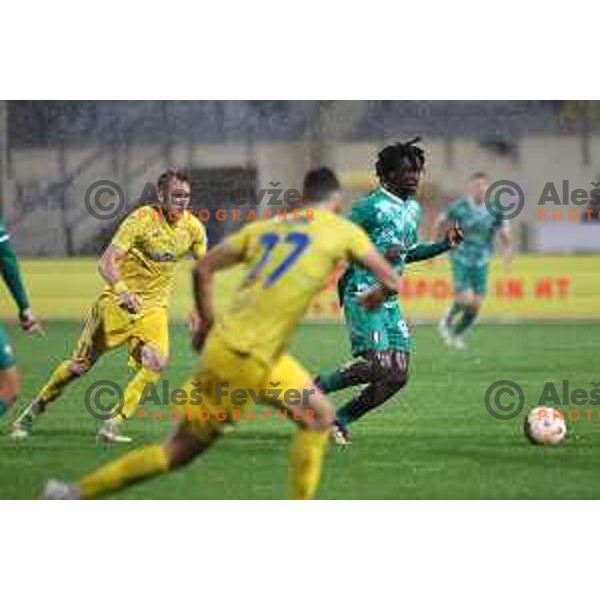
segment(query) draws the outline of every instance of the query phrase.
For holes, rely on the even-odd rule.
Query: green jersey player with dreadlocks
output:
[[[449,254],[454,284],[454,301],[445,317],[440,321],[439,330],[442,337],[449,346],[461,349],[465,347],[464,336],[476,320],[481,308],[482,301],[486,294],[490,259],[492,255],[496,234],[499,238],[503,249],[506,270],[510,270],[512,251],[511,233],[508,220],[502,217],[502,210],[488,210],[485,199],[490,183],[490,178],[486,173],[478,172],[471,176],[467,184],[467,194],[458,198],[437,219],[437,231],[441,231],[445,222],[454,222],[459,224],[465,235],[464,243]]]
[[[331,438],[340,445],[350,444],[350,435],[347,426],[389,399],[407,384],[411,348],[410,333],[397,298],[393,296],[386,299],[381,306],[370,310],[363,305],[365,296],[373,296],[375,306],[378,295],[384,293],[375,280],[365,269],[351,265],[341,277],[338,288],[340,301],[343,306],[353,354],[355,360],[330,373],[319,374],[315,382],[327,393],[363,384],[364,388],[338,411]],[[363,228],[381,253],[402,273],[407,263],[428,259],[447,251],[462,240],[462,233],[458,227],[449,228],[442,241],[430,243],[418,243],[418,229],[421,218],[421,208],[415,196],[417,187],[425,165],[424,150],[417,145],[418,139],[387,146],[379,153],[375,168],[381,187],[354,203],[349,216],[350,220]]]

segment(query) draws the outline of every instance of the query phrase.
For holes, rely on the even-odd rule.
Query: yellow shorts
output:
[[[150,308],[135,315],[131,315],[120,307],[111,297],[101,296],[94,304],[85,322],[84,327],[72,356],[73,360],[91,365],[105,352],[127,343],[129,354],[129,365],[135,368],[140,366],[139,351],[142,345],[149,345],[156,349],[162,356],[167,357],[169,352],[168,311],[163,307]]]
[[[181,418],[195,437],[202,439],[222,430],[226,423],[235,423],[251,416],[253,420],[265,418],[265,413],[282,420],[297,420],[298,408],[314,390],[305,390],[313,379],[299,362],[290,355],[280,355],[273,364],[268,364],[258,357],[235,350],[216,329],[208,336],[203,353],[202,365],[183,387],[187,394],[187,405],[180,407]],[[267,405],[275,408],[276,412],[264,410]]]

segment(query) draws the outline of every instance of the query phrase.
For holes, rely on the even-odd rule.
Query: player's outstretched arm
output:
[[[18,308],[19,318],[21,326],[26,333],[43,333],[43,330],[31,310],[29,301],[25,286],[22,277],[16,253],[12,244],[7,236],[0,243],[0,268],[2,276]]]
[[[193,293],[198,321],[193,325],[192,340],[193,348],[197,351],[201,350],[208,332],[214,321],[213,296],[213,285],[214,273],[220,270],[226,269],[242,261],[243,255],[240,249],[225,241],[212,249],[205,257],[196,262],[192,275]]]
[[[412,263],[431,259],[450,250],[451,247],[446,240],[440,242],[420,243],[409,249],[406,256],[406,263]]]
[[[464,234],[459,225],[456,223],[446,230],[443,241],[428,243],[421,243],[417,244],[412,248],[408,250],[406,258],[406,263],[416,262],[430,259],[448,251],[460,244],[464,239]]]

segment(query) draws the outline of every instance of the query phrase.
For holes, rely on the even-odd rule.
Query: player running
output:
[[[325,393],[331,392],[362,384],[367,384],[358,394],[338,411],[332,437],[338,445],[348,445],[351,440],[348,425],[384,403],[407,384],[411,348],[410,333],[397,297],[389,297],[377,310],[367,311],[357,296],[369,289],[376,282],[371,274],[359,266],[353,264],[344,273],[338,287],[349,333],[354,361],[332,372],[319,375],[315,381]],[[447,231],[443,241],[431,243],[418,243],[418,229],[421,218],[421,208],[415,196],[417,187],[425,165],[424,150],[417,145],[418,138],[405,143],[400,143],[386,147],[379,153],[375,168],[381,187],[356,202],[351,209],[350,220],[364,229],[376,246],[394,265],[397,271],[402,273],[407,263],[429,259],[447,251],[462,240],[460,228],[452,227]]]
[[[0,268],[2,276],[18,308],[18,316],[21,327],[28,334],[38,333],[43,335],[43,331],[33,314],[21,274],[16,253],[4,226],[0,221]],[[15,402],[20,390],[20,378],[13,350],[5,330],[0,325],[0,418],[4,416]]]
[[[277,389],[284,397],[288,391],[296,391],[301,401],[295,403],[300,427],[291,445],[290,458],[289,498],[308,499],[314,496],[320,477],[322,459],[335,412],[329,401],[315,385],[304,367],[286,352],[289,340],[310,303],[342,260],[356,261],[390,290],[397,290],[400,278],[376,250],[362,229],[336,215],[342,206],[337,179],[329,169],[323,168],[308,172],[304,184],[304,200],[309,206],[301,209],[300,218],[256,222],[248,225],[216,247],[198,263],[194,272],[194,294],[200,325],[192,339],[197,351],[204,345],[202,365],[184,386],[189,401],[200,388],[203,408],[211,417],[201,419],[196,411],[189,411],[173,435],[160,445],[149,446],[113,462],[71,485],[53,481],[46,485],[44,496],[51,499],[93,498],[122,489],[134,483],[183,466],[210,447],[221,435],[226,422],[235,422],[234,411],[243,412],[249,403],[237,403],[233,392]],[[213,323],[212,285],[215,272],[234,266],[240,262],[245,266],[245,278],[231,299],[230,307]],[[266,400],[283,409],[291,405],[271,397]],[[231,390],[230,394],[216,395],[217,386]],[[218,411],[227,416],[225,420],[218,417]]]
[[[476,320],[481,308],[482,301],[486,294],[490,259],[492,255],[496,233],[501,242],[506,270],[510,270],[512,257],[512,239],[509,221],[493,214],[485,206],[485,197],[490,184],[490,178],[486,173],[478,172],[471,176],[467,184],[467,195],[457,198],[437,219],[437,232],[441,231],[444,223],[449,221],[458,223],[465,233],[464,243],[449,254],[454,284],[454,300],[448,312],[439,324],[439,333],[449,346],[461,349],[465,348],[464,336]]]
[[[148,205],[138,208],[125,219],[98,263],[100,273],[107,285],[93,305],[73,354],[70,358],[61,363],[35,398],[13,425],[12,437],[24,438],[30,433],[34,420],[44,412],[50,403],[56,400],[70,382],[86,374],[104,353],[126,344],[129,351],[129,366],[137,371],[125,390],[122,409],[116,417],[103,422],[98,431],[98,439],[110,442],[130,442],[131,438],[120,434],[121,424],[134,412],[145,387],[158,381],[161,372],[166,365],[169,353],[168,302],[175,278],[176,263],[190,252],[198,259],[206,253],[206,236],[203,224],[186,210],[189,204],[191,191],[188,174],[178,169],[169,169],[158,178],[158,205]]]

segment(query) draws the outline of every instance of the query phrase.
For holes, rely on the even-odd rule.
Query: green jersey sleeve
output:
[[[450,244],[445,240],[439,242],[419,243],[411,248],[407,253],[406,259],[406,263],[418,262],[434,258],[435,257],[450,250]]]
[[[20,312],[22,312],[30,307],[26,290],[22,279],[17,257],[9,236],[3,224],[0,222],[0,270],[3,278],[17,305]]]

